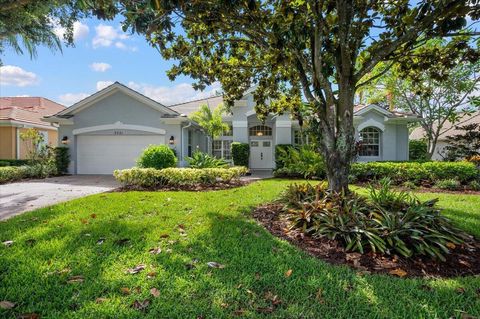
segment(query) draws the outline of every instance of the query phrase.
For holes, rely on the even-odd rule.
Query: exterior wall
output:
[[[2,126],[0,129],[0,159],[16,159],[16,128],[11,126]]]
[[[448,144],[446,141],[437,141],[437,143],[435,149],[435,150],[432,156],[432,160],[440,161],[444,160],[443,156],[446,151],[445,149]]]
[[[185,163],[182,157],[187,156],[188,148],[187,141],[189,128],[180,128],[186,126],[186,124],[168,124],[164,123],[165,119],[161,119],[162,113],[120,92],[116,92],[111,95],[103,99],[98,101],[93,105],[80,111],[74,115],[72,119],[74,124],[68,125],[60,125],[58,136],[58,144],[65,135],[68,138],[69,142],[66,146],[70,148],[70,155],[71,161],[69,169],[69,173],[76,173],[76,165],[75,161],[77,157],[76,151],[76,137],[73,133],[73,130],[88,127],[113,124],[120,122],[124,124],[145,126],[163,129],[166,131],[165,136],[166,144],[172,135],[175,142],[171,147],[175,150],[180,165],[184,165]],[[205,137],[198,129],[195,129],[193,147],[199,146],[202,151],[206,144],[201,140]],[[114,134],[113,132],[105,131],[93,132],[93,134]],[[127,134],[141,135],[143,131],[136,131]],[[183,143],[183,149],[180,148]]]

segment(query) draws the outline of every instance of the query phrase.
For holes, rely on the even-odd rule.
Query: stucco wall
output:
[[[16,157],[16,128],[14,127],[9,126],[7,127],[0,127],[0,159],[15,159]]]

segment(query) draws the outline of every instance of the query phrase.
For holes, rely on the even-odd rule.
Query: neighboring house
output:
[[[56,125],[43,122],[42,118],[64,110],[65,106],[41,97],[0,97],[0,159],[25,159],[28,154],[28,149],[27,142],[20,139],[20,134],[30,128],[35,128],[43,135],[45,144],[52,146],[57,146],[58,138],[57,131],[58,129]]]
[[[290,119],[289,114],[268,116],[263,124],[257,117],[254,108],[252,90],[247,91],[242,99],[235,102],[230,114],[224,116],[224,121],[231,126],[231,130],[213,142],[213,150],[208,146],[212,144],[199,125],[186,116],[199,109],[203,103],[215,108],[223,102],[221,95],[166,107],[119,83],[116,82],[110,86],[92,95],[55,115],[44,118],[44,121],[59,124],[59,140],[70,148],[71,159],[70,172],[76,174],[111,174],[113,170],[132,167],[143,149],[150,144],[168,144],[176,151],[180,166],[186,166],[185,157],[190,156],[195,149],[204,151],[210,150],[215,156],[231,160],[230,146],[233,141],[250,144],[250,168],[258,170],[270,170],[275,167],[274,152],[276,144],[299,144],[300,128],[298,122]],[[413,116],[401,113],[391,112],[374,105],[356,107],[354,122],[358,138],[362,140],[364,147],[359,157],[360,161],[389,160],[395,161],[408,160],[408,123],[418,119]]]
[[[447,121],[442,128],[442,132],[439,136],[432,158],[434,160],[443,160],[446,155],[446,151],[445,147],[449,145],[448,144],[447,137],[459,134],[463,134],[464,132],[455,128],[455,126],[462,126],[475,123],[480,124],[480,110],[471,114],[467,114],[460,119],[457,123],[453,124]],[[415,128],[410,135],[410,139],[415,140],[419,140],[425,138],[426,136],[425,130],[421,127]]]
[[[78,102],[70,107],[54,115],[44,118],[46,122],[59,124],[59,141],[70,148],[70,161],[69,172],[73,174],[110,174],[116,169],[123,169],[135,166],[136,160],[144,148],[151,144],[167,144],[176,152],[180,165],[185,165],[185,157],[192,154],[195,149],[205,150],[206,138],[201,128],[197,124],[181,114],[119,83],[115,83]]]

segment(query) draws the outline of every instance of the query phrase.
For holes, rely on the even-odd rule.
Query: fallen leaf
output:
[[[80,218],[81,223],[84,224],[88,224],[89,223],[87,219],[82,218],[81,220]]]
[[[261,278],[261,277],[260,273],[256,272],[255,274],[255,278],[256,280],[260,280]]]
[[[84,277],[85,276],[78,275],[70,277],[67,281],[69,283],[80,283],[84,282]]]
[[[142,301],[136,300],[134,301],[132,305],[132,308],[142,311],[146,309],[149,306],[150,302],[148,299],[146,299]]]
[[[212,268],[218,268],[220,269],[225,268],[225,265],[221,264],[217,262],[207,262],[207,265]]]
[[[471,268],[471,264],[467,261],[460,259],[459,261],[459,265],[460,264],[466,267]]]
[[[457,287],[455,291],[460,294],[466,293],[465,292],[465,288],[461,287]]]
[[[293,272],[293,270],[291,269],[287,270],[285,273],[285,277],[287,277],[287,278],[291,276]]]
[[[454,243],[450,242],[446,243],[446,246],[451,249],[452,249],[452,250],[456,248],[456,245]]]
[[[267,314],[271,313],[275,310],[274,309],[273,307],[258,307],[256,310],[257,312]]]
[[[156,298],[160,296],[160,291],[156,288],[151,288],[150,291],[151,295],[152,295]]]
[[[7,247],[11,246],[14,242],[13,240],[6,240],[8,241],[4,241],[3,244]]]
[[[149,253],[153,254],[157,255],[155,254],[160,254],[162,250],[160,250],[162,249],[158,247],[156,248],[151,248],[149,251]]]
[[[6,301],[0,301],[0,308],[3,309],[11,309],[15,307],[16,305],[15,303],[8,301],[4,300]]]
[[[325,302],[325,300],[323,298],[323,291],[321,288],[317,291],[315,299],[321,304],[324,304]]]
[[[394,275],[402,278],[404,277],[408,274],[407,272],[400,268],[395,269],[388,272],[392,275]]]
[[[236,310],[232,313],[236,316],[242,316],[246,311],[243,309],[238,309]]]
[[[157,272],[153,271],[151,272],[150,272],[146,275],[148,276],[146,277],[150,279],[155,277],[157,276]]]
[[[221,303],[220,306],[225,309],[226,308],[230,307],[229,306],[229,304],[227,303]]]
[[[460,317],[462,319],[478,319],[478,317],[474,316],[462,311]]]
[[[104,303],[105,302],[109,300],[106,298],[99,297],[101,298],[96,298],[95,302],[98,304]]]
[[[362,255],[359,253],[346,253],[345,256],[346,261],[351,261],[358,260],[360,259]]]
[[[134,288],[135,292],[137,293],[141,293],[141,288],[142,287],[138,286]]]
[[[106,238],[99,238],[99,240],[97,242],[98,245],[100,245],[104,243],[105,239]]]
[[[141,264],[137,265],[137,266],[133,268],[129,268],[126,272],[126,273],[131,274],[136,274],[140,272],[146,268],[147,267],[143,264]]]
[[[121,289],[120,287],[120,292],[125,295],[129,295],[131,293],[130,288],[126,287],[122,287]]]
[[[160,238],[168,238],[169,236],[169,234],[164,234],[160,235]]]
[[[98,216],[94,213],[89,216],[93,219],[94,219]]]
[[[39,319],[40,317],[40,315],[36,313],[22,313],[24,314],[20,314],[16,317],[19,319]]]

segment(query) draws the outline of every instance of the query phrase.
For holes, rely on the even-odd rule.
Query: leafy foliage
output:
[[[150,145],[142,153],[137,161],[137,165],[142,168],[152,168],[159,169],[171,167],[175,166],[177,162],[174,152],[168,146],[164,145]]]
[[[425,255],[445,260],[445,254],[449,253],[449,246],[462,243],[466,239],[467,235],[451,225],[450,221],[441,215],[434,207],[437,200],[422,202],[408,193],[392,191],[390,180],[384,179],[380,184],[380,189],[370,187],[368,198],[351,193],[347,194],[332,192],[323,185],[314,187],[310,185],[292,185],[283,193],[280,200],[284,203],[292,227],[317,237],[325,237],[338,240],[344,244],[347,251],[357,251],[363,254],[368,251],[378,252],[384,254],[399,254],[406,257],[410,257],[414,255]]]
[[[188,163],[191,168],[212,168],[225,167],[229,164],[222,159],[218,159],[214,157],[200,151],[197,151],[193,153],[192,157],[187,157],[186,159]]]
[[[238,180],[241,176],[246,174],[247,168],[239,166],[227,168],[205,168],[201,169],[195,168],[167,168],[163,169],[145,168],[136,168],[114,171],[114,177],[125,186],[130,186],[142,188],[156,188],[164,186],[192,186],[213,185],[219,182],[228,183]]]
[[[231,152],[234,165],[248,167],[249,163],[250,147],[248,143],[233,142],[232,144],[231,142]]]
[[[220,137],[224,132],[228,132],[229,128],[227,124],[223,122],[222,116],[225,112],[225,108],[221,105],[216,106],[213,111],[207,104],[202,104],[198,110],[190,115],[190,118],[196,122],[203,127],[206,131],[208,136],[212,138],[212,139]]]
[[[462,131],[462,133],[447,137],[447,143],[450,144],[445,147],[447,153],[445,157],[449,160],[468,159],[474,156],[480,156],[480,124],[476,123],[460,126],[456,126],[456,129]]]
[[[425,140],[421,139],[422,140],[409,140],[409,160],[414,161],[423,161],[428,160],[427,142]]]
[[[0,184],[30,178],[43,178],[56,175],[58,171],[54,162],[49,162],[47,163],[37,163],[21,166],[12,166],[0,167]]]
[[[437,188],[441,189],[452,190],[457,190],[461,187],[461,183],[457,180],[453,178],[449,179],[445,179],[437,181],[434,186]]]
[[[55,157],[55,162],[58,175],[59,174],[64,174],[68,172],[68,168],[70,161],[69,147],[57,147],[54,149]]]
[[[317,152],[315,148],[309,145],[304,145],[299,148],[289,147],[280,147],[276,148],[276,162],[281,163],[281,167],[275,170],[275,176],[300,177],[311,179],[312,178],[321,178],[325,177],[325,165],[322,156]]]

